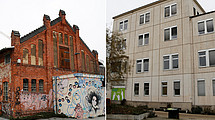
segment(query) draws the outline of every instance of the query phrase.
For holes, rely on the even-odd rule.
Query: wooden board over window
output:
[[[63,68],[70,69],[70,62],[69,53],[69,49],[68,48],[60,47],[60,68]]]

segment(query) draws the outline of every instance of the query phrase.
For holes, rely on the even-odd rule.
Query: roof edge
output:
[[[147,7],[160,3],[164,1],[167,1],[165,0],[159,0],[154,2],[153,2],[140,7],[134,9],[123,13],[113,17],[113,19],[120,17],[126,14],[133,13],[133,12],[144,8]]]

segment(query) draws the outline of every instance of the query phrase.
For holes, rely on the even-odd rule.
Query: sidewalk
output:
[[[58,118],[52,117],[54,118],[44,119],[36,119],[39,120],[74,120],[76,119],[68,118]],[[85,120],[105,120],[105,116],[100,117],[90,118],[84,119]],[[0,120],[10,120],[2,117],[0,117]]]

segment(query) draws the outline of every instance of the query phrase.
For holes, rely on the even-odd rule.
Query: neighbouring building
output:
[[[0,98],[1,106],[0,108],[3,114],[14,117],[34,114],[40,112],[54,111],[53,96],[53,76],[59,76],[75,74],[80,73],[93,76],[93,75],[97,76],[99,72],[98,53],[96,50],[91,51],[79,35],[79,27],[76,25],[71,26],[66,19],[66,15],[65,11],[61,10],[59,12],[59,17],[51,21],[49,15],[44,15],[43,20],[44,25],[26,35],[21,38],[19,32],[13,30],[11,34],[11,47],[0,49]],[[64,84],[65,89],[67,89],[71,86]],[[82,103],[78,106],[83,108]],[[67,99],[71,97],[73,96],[67,96]],[[84,112],[88,111],[86,109]]]
[[[129,58],[129,65],[131,69],[126,76],[124,85],[117,86],[113,86],[108,90],[107,97],[117,100],[115,97],[117,91],[118,97],[123,96],[123,91],[125,91],[124,98],[127,100],[128,104],[137,105],[148,105],[148,107],[154,108],[167,107],[167,105],[180,108],[184,110],[191,110],[192,107],[199,106],[209,110],[215,110],[215,37],[214,26],[215,12],[206,12],[196,0],[159,0],[157,1],[118,15],[114,17],[113,31],[122,33],[124,40],[126,43],[125,53]]]

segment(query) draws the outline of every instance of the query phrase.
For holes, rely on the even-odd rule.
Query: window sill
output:
[[[139,97],[139,95],[134,95],[134,97]]]
[[[176,14],[167,16],[164,16],[165,19],[171,18],[172,17],[177,16],[177,12]]]
[[[174,97],[180,97],[180,95],[174,95]]]
[[[174,68],[176,69],[163,69],[163,71],[176,71],[180,69],[178,68]]]
[[[149,97],[149,95],[144,95],[144,97]]]
[[[139,26],[143,26],[149,24],[150,22],[151,21],[140,24],[139,22]]]
[[[149,73],[149,71],[146,71],[142,72],[137,72],[136,74],[148,73]]]
[[[178,39],[176,38],[175,38],[168,40],[164,40],[164,42],[173,41]]]
[[[215,67],[215,66],[199,66],[199,69],[207,68],[211,68]]]
[[[147,44],[143,45],[138,45],[138,47],[142,47],[147,46],[150,44]]]
[[[215,32],[213,31],[214,32],[210,32],[199,34],[198,35],[200,36],[212,34]]]
[[[167,95],[161,95],[161,97],[167,97]]]

